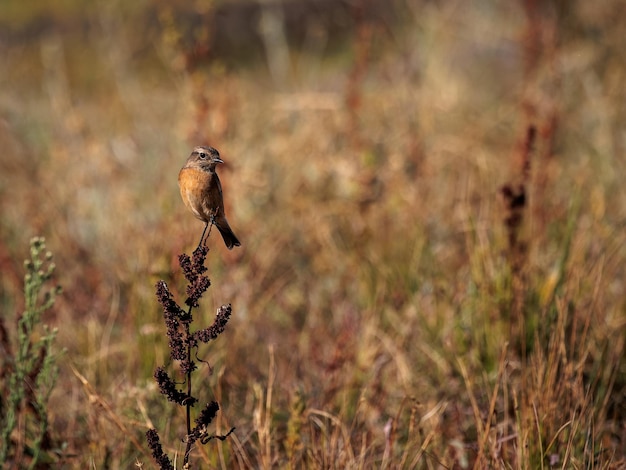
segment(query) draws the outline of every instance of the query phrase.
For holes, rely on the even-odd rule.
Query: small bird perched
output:
[[[179,173],[178,180],[181,196],[187,208],[191,210],[195,216],[206,224],[200,241],[202,245],[205,233],[210,223],[215,225],[221,234],[227,248],[231,249],[235,246],[240,246],[240,243],[230,227],[225,215],[222,190],[220,181],[216,172],[216,166],[224,161],[220,159],[219,153],[215,148],[199,146],[194,149]]]

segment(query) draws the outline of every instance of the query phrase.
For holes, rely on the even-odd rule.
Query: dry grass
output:
[[[0,42],[5,64],[0,71],[0,249],[2,313],[9,319],[19,307],[23,258],[31,235],[43,235],[54,254],[64,293],[48,322],[59,327],[58,344],[67,349],[49,409],[54,439],[67,445],[63,464],[70,468],[130,468],[138,462],[151,469],[149,450],[136,447],[149,427],[157,427],[170,455],[183,452],[184,420],[169,408],[152,383],[153,367],[167,362],[167,340],[152,286],[162,277],[176,292],[185,292],[175,257],[194,248],[203,226],[184,209],[176,188],[176,175],[192,146],[206,142],[218,148],[227,164],[221,170],[228,217],[244,246],[229,253],[213,233],[208,268],[212,284],[202,306],[208,325],[217,305],[233,303],[233,316],[226,331],[211,348],[199,351],[214,367],[199,374],[206,383],[206,399],[220,402],[215,433],[238,428],[232,438],[197,449],[192,460],[208,468],[622,468],[626,465],[624,267],[624,115],[626,59],[618,20],[626,14],[619,1],[602,1],[593,8],[581,1],[540,7],[530,0],[515,6],[485,2],[475,9],[462,2],[403,2],[402,22],[375,21],[356,10],[347,42],[336,43],[313,24],[300,50],[275,36],[267,55],[239,65],[204,60],[202,31],[172,10],[150,5],[155,23],[141,23],[143,10],[120,13],[102,6],[81,15],[68,8],[60,23],[90,27],[54,27]],[[518,224],[511,224],[511,201],[500,196],[503,185],[525,193]],[[528,128],[537,129],[532,145],[528,145]]]

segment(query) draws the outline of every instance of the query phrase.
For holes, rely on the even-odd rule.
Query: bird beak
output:
[[[223,165],[224,161],[219,158],[215,158],[214,157],[213,162],[218,163],[222,163]]]

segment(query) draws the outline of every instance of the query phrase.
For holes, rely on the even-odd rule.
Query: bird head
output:
[[[192,162],[198,165],[203,169],[208,170],[214,170],[217,164],[224,163],[221,159],[219,153],[216,149],[212,147],[199,146],[194,148],[189,158],[190,163]]]

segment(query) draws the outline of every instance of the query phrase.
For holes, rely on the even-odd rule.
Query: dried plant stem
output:
[[[191,408],[194,400],[186,400],[186,421],[187,443],[183,464],[186,466],[189,460],[189,456],[192,448],[193,442],[189,437],[191,433]],[[190,335],[189,324],[185,324],[185,335],[187,339],[187,363],[191,363],[191,345],[188,340]],[[192,396],[192,381],[191,370],[188,370],[186,374],[187,390],[187,395],[190,399]],[[188,312],[188,316],[190,316],[192,308],[190,305]],[[203,235],[204,237],[204,230]]]
[[[208,426],[216,416],[219,406],[217,402],[208,402],[198,414],[192,428],[191,409],[199,400],[192,395],[192,374],[197,368],[197,364],[192,358],[192,349],[197,349],[200,343],[206,343],[216,338],[223,332],[231,314],[231,304],[221,306],[218,310],[212,326],[191,332],[192,310],[199,307],[199,300],[211,284],[205,273],[207,269],[204,265],[209,250],[201,241],[191,257],[185,254],[179,255],[179,263],[188,283],[186,291],[187,295],[185,302],[187,308],[183,309],[174,299],[165,281],[159,281],[156,286],[156,295],[163,309],[170,350],[170,357],[180,363],[180,368],[186,383],[186,391],[179,390],[176,381],[172,379],[163,367],[157,367],[154,376],[161,392],[170,401],[185,407],[186,423],[186,448],[183,460],[183,468],[188,468],[191,451],[196,441],[205,444],[215,438],[223,440],[233,432],[234,428],[224,435],[209,435]],[[146,434],[153,457],[162,470],[173,470],[176,466],[163,451],[157,431],[151,428]]]

